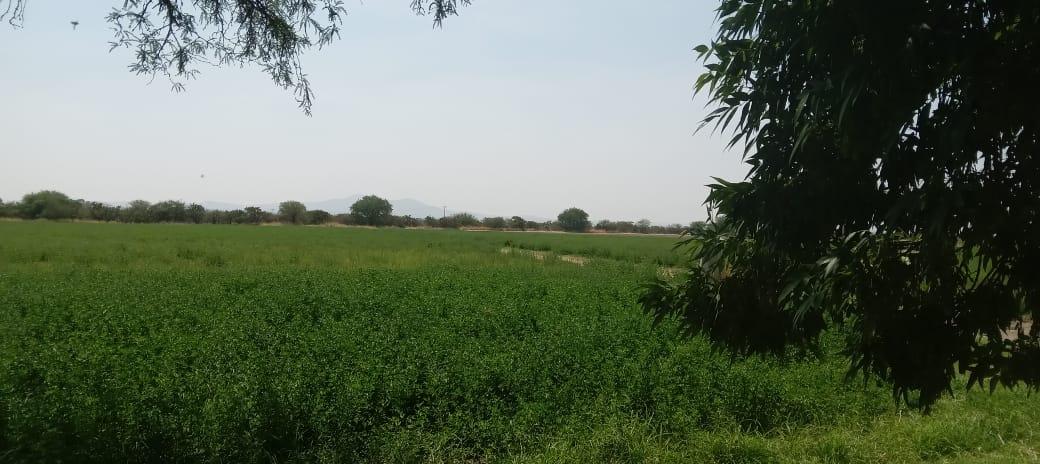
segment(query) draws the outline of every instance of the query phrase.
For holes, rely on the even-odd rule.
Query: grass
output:
[[[1020,392],[968,393],[940,402],[930,417],[896,408],[882,385],[842,382],[846,363],[834,354],[837,335],[827,338],[823,355],[783,362],[772,359],[735,360],[711,350],[702,340],[681,340],[671,324],[654,330],[635,304],[638,282],[655,272],[657,253],[670,253],[669,243],[636,237],[443,231],[283,227],[83,224],[39,222],[0,222],[0,462],[127,462],[714,462],[719,463],[1036,462],[1039,445],[1040,402]],[[499,252],[505,240],[596,257],[584,266]]]
[[[2,224],[9,234],[0,245],[0,253],[12,263],[46,263],[50,257],[77,264],[136,267],[210,265],[219,265],[222,260],[241,266],[280,266],[287,265],[311,267],[354,266],[386,268],[422,266],[431,262],[475,265],[496,265],[490,255],[507,245],[525,249],[600,258],[626,262],[675,265],[681,261],[681,254],[672,249],[677,239],[669,236],[495,232],[491,231],[471,232],[455,230],[425,229],[421,230],[318,227],[245,227],[182,225],[149,225],[24,222],[19,221]],[[46,234],[48,239],[44,244],[36,240],[36,233]],[[514,263],[514,259],[504,258],[497,262]]]
[[[494,238],[503,237],[512,245],[522,249],[552,252],[558,254],[571,254],[594,258],[600,258],[623,261],[671,266],[679,265],[684,257],[681,251],[673,249],[678,240],[678,236],[642,235],[597,234],[500,233],[491,233]]]

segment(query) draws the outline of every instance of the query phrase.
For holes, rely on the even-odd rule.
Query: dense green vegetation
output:
[[[706,336],[719,346],[745,353],[778,351],[811,344],[836,321],[853,326],[844,348],[854,370],[891,383],[904,402],[928,408],[968,373],[971,385],[1040,388],[1040,325],[1029,325],[1040,317],[1040,129],[1036,112],[1040,75],[1040,2],[1023,0],[821,2],[813,0],[783,1],[721,0],[715,39],[695,48],[705,60],[705,72],[695,81],[714,107],[702,122],[727,135],[730,146],[741,146],[747,174],[739,181],[716,180],[705,202],[710,216],[725,219],[690,229],[697,244],[683,283],[659,282],[649,287],[640,301],[658,317],[675,316],[686,322],[687,333]],[[1015,331],[1015,341],[1004,339],[1006,330]]]
[[[683,250],[676,250],[675,245],[678,240],[676,236],[593,234],[578,235],[549,233],[494,233],[495,240],[501,237],[511,245],[528,250],[547,251],[559,254],[569,254],[639,263],[650,263],[669,266],[681,264],[683,257]]]
[[[385,225],[390,223],[393,208],[391,204],[388,200],[372,195],[367,195],[355,202],[350,208],[351,214],[358,224],[373,226]]]
[[[583,266],[498,252],[507,238],[530,238],[564,250],[586,237],[593,256],[633,257],[627,249],[652,248],[646,237],[613,237],[426,230],[0,222],[0,462],[78,461],[383,462],[448,461],[593,462],[691,461],[696,462],[859,462],[953,460],[964,462],[1024,462],[1035,457],[1040,438],[1032,426],[1040,420],[1037,400],[1018,392],[975,393],[940,403],[931,418],[896,409],[885,387],[841,382],[847,365],[828,354],[835,334],[821,353],[798,355],[786,364],[770,358],[738,360],[711,351],[704,340],[681,341],[673,324],[654,331],[636,304],[637,284],[655,272],[654,266],[632,260],[594,259]]]
[[[588,218],[588,213],[579,208],[572,207],[565,210],[558,215],[558,222],[564,231],[573,232],[583,232],[591,228],[591,224]]]

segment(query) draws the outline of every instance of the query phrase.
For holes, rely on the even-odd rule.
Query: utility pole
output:
[[[442,218],[445,218],[446,216],[446,205],[442,206]]]

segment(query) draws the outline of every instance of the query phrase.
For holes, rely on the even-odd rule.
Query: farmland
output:
[[[860,381],[843,382],[847,364],[834,353],[840,333],[827,334],[818,353],[791,353],[789,359],[756,358],[741,360],[711,350],[702,339],[683,340],[670,322],[654,329],[635,303],[639,283],[682,258],[671,248],[675,238],[386,229],[0,222],[0,461],[183,462],[824,462],[1036,462],[1040,450],[1040,401],[1020,390],[988,393],[958,389],[928,416],[896,407],[886,386]],[[550,260],[500,251],[505,245],[550,252]],[[552,253],[588,256],[583,266],[551,258]]]

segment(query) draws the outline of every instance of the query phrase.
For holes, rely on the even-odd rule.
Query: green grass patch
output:
[[[682,340],[672,324],[654,330],[636,304],[637,284],[655,270],[650,259],[594,259],[584,266],[499,252],[505,238],[524,234],[421,230],[284,227],[83,224],[3,221],[0,225],[0,462],[721,462],[1026,462],[1037,454],[1038,401],[1020,392],[972,393],[939,403],[932,417],[895,409],[885,387],[842,382],[846,365],[829,338],[822,355],[783,362],[772,359],[737,360],[713,351],[703,340]],[[589,246],[637,256],[646,244],[637,237],[616,237]],[[598,236],[542,234],[562,251],[570,242]]]

